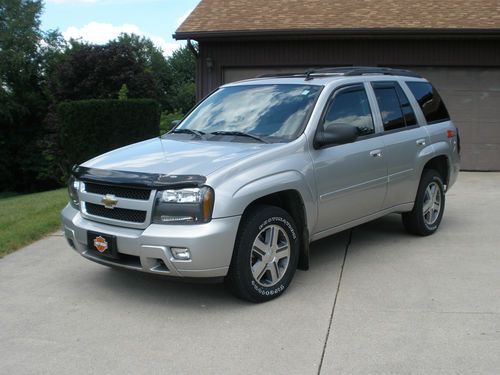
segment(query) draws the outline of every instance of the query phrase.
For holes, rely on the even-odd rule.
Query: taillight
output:
[[[455,136],[455,132],[452,130],[447,130],[447,138],[453,138]]]

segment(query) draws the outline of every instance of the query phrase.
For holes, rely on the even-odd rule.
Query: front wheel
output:
[[[264,302],[277,297],[283,293],[289,285],[297,268],[299,248],[299,241],[297,229],[292,217],[285,211],[278,207],[264,205],[255,207],[245,215],[238,233],[229,272],[225,282],[230,289],[237,297],[254,302]]]
[[[444,187],[441,175],[436,170],[424,170],[419,186],[413,210],[402,215],[403,223],[407,231],[414,234],[425,236],[432,234],[438,229],[444,212],[445,202],[445,198]]]

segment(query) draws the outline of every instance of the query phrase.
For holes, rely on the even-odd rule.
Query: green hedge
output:
[[[58,105],[57,114],[60,130],[60,142],[65,158],[65,162],[70,169],[72,165],[81,163],[105,152],[139,141],[158,136],[159,132],[160,110],[158,103],[150,99],[130,99],[126,100],[88,100],[65,102]]]

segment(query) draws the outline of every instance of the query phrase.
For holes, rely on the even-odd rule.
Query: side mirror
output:
[[[354,126],[347,124],[335,124],[328,127],[322,131],[317,133],[314,144],[316,148],[322,148],[326,146],[335,145],[339,145],[347,143],[351,143],[355,141],[358,137],[358,128]]]
[[[171,123],[170,129],[172,129],[178,125],[181,121],[179,120],[173,120]]]

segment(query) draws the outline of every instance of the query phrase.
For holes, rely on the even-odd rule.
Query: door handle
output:
[[[375,157],[381,157],[382,155],[382,151],[380,150],[374,150],[370,152],[370,156]]]
[[[425,139],[418,139],[416,142],[417,145],[421,146],[425,146],[426,144],[426,143]]]

